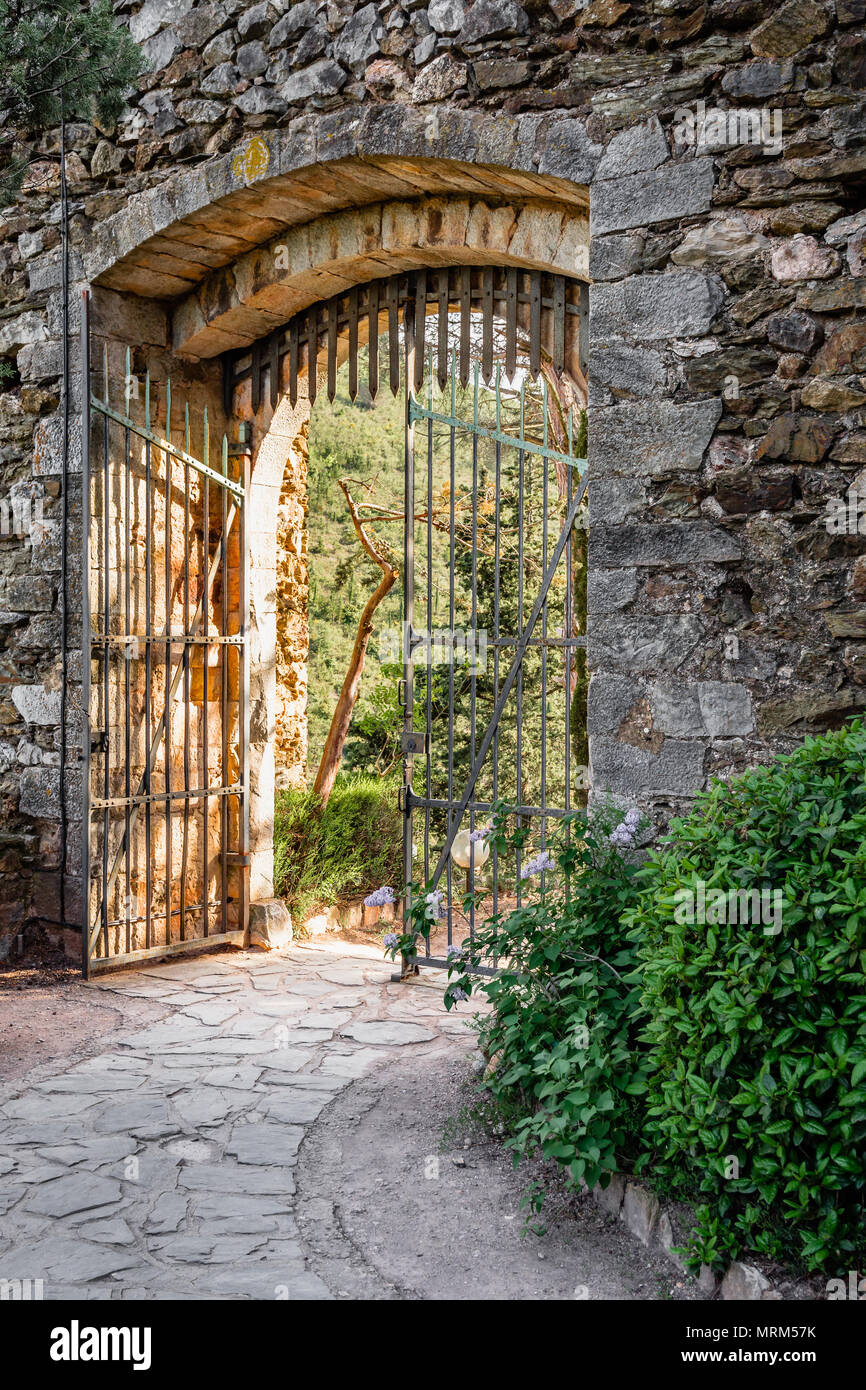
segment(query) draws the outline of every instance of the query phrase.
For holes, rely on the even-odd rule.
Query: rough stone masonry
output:
[[[172,177],[222,198],[224,172],[254,134],[282,143],[298,168],[369,151],[505,168],[590,189],[590,439],[589,710],[592,785],[649,806],[660,823],[712,774],[726,775],[790,747],[806,733],[831,727],[866,706],[866,522],[828,526],[833,503],[866,494],[866,214],[864,210],[864,0],[790,0],[771,8],[754,0],[626,2],[622,0],[493,0],[384,3],[119,0],[116,11],[143,47],[150,66],[115,130],[76,124],[69,159],[73,300],[92,263],[106,267],[171,222]],[[0,940],[58,912],[60,463],[60,323],[58,132],[27,146],[21,152],[33,159],[21,199],[0,215],[0,353],[17,372],[2,398],[3,515],[28,498],[39,530],[4,526],[0,546]],[[69,817],[79,815],[75,685],[70,689]],[[69,647],[80,647],[80,585],[74,573],[68,601]],[[79,502],[72,473],[69,501],[73,528]],[[68,899],[74,901],[75,855],[70,850]],[[150,296],[170,316],[172,294]],[[263,218],[260,242],[280,228]]]

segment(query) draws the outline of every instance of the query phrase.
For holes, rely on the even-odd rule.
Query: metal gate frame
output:
[[[355,286],[307,307],[251,345],[222,354],[225,410],[229,413],[236,389],[249,387],[249,400],[254,413],[268,395],[273,408],[284,389],[294,407],[299,396],[299,378],[306,369],[310,404],[315,402],[318,386],[316,365],[324,355],[326,391],[331,402],[336,396],[341,341],[348,342],[348,395],[353,402],[359,391],[359,344],[365,337],[368,348],[368,389],[374,400],[380,388],[378,334],[387,333],[389,343],[388,386],[393,394],[406,387],[404,511],[404,621],[403,732],[404,778],[402,790],[404,883],[412,882],[412,812],[424,813],[426,860],[431,810],[448,812],[448,829],[428,889],[446,872],[451,903],[451,847],[463,816],[489,811],[489,805],[473,797],[478,777],[491,746],[496,751],[497,729],[511,691],[516,685],[519,717],[523,661],[529,646],[541,646],[545,664],[548,647],[556,646],[569,662],[574,649],[585,645],[585,635],[569,635],[555,642],[547,634],[547,600],[551,583],[563,558],[571,575],[573,529],[586,491],[586,460],[574,457],[574,435],[570,418],[567,448],[557,449],[545,433],[544,443],[504,433],[479,426],[476,408],[474,421],[457,420],[453,409],[454,385],[474,383],[476,406],[480,381],[498,392],[502,371],[513,380],[519,354],[523,359],[534,383],[545,366],[560,374],[573,362],[585,388],[588,285],[572,276],[514,266],[456,265],[399,272]],[[431,797],[429,731],[425,740],[413,729],[414,583],[414,537],[410,522],[415,510],[414,449],[416,424],[445,425],[454,437],[460,431],[474,439],[473,457],[480,437],[492,439],[497,449],[517,448],[521,460],[535,453],[566,472],[568,493],[567,514],[551,554],[545,525],[543,582],[525,621],[522,588],[518,631],[506,637],[498,632],[494,644],[495,679],[499,693],[489,725],[473,749],[472,765],[462,792],[443,801]],[[542,788],[541,805],[517,808],[520,815],[540,817],[543,837],[547,819],[570,814],[568,792],[563,806],[548,804]],[[442,392],[452,382],[451,414],[433,411],[432,384],[435,378]],[[423,795],[412,784],[413,760],[419,753],[428,758]],[[437,322],[436,350],[426,354],[427,320]],[[450,316],[459,317],[458,340],[452,352],[447,344]],[[500,649],[513,648],[513,656],[500,684]],[[566,789],[570,778],[569,725],[565,719]],[[473,349],[471,323],[480,323],[480,352]],[[446,961],[427,955],[417,963],[441,967]],[[425,378],[432,394],[428,406],[420,398]],[[501,325],[502,352],[495,342],[494,320]],[[542,636],[533,636],[540,621]]]
[[[564,558],[567,567],[566,614],[570,614],[572,586],[572,534],[588,486],[587,459],[575,457],[573,415],[568,412],[568,452],[554,448],[548,434],[548,396],[545,382],[543,441],[526,438],[521,394],[520,433],[508,435],[500,426],[499,398],[503,363],[494,366],[492,344],[493,296],[487,293],[482,303],[482,356],[472,364],[473,420],[458,419],[455,403],[457,379],[465,386],[469,379],[467,314],[462,315],[460,352],[443,350],[444,308],[440,313],[436,368],[431,350],[425,374],[425,318],[419,294],[417,315],[404,312],[406,400],[404,506],[404,667],[403,786],[401,792],[403,828],[404,923],[410,923],[411,900],[409,886],[414,880],[413,812],[424,816],[424,870],[428,863],[431,810],[447,812],[447,832],[432,873],[424,873],[425,892],[435,891],[445,873],[447,885],[448,946],[453,945],[452,844],[468,811],[470,829],[476,828],[476,816],[489,816],[493,804],[475,798],[476,781],[492,748],[495,757],[499,723],[515,684],[518,731],[522,715],[522,665],[531,643],[542,649],[542,703],[546,715],[548,645],[562,653],[569,671],[573,652],[586,644],[585,634],[572,634],[570,617],[566,637],[550,640],[547,631],[547,605],[551,583]],[[443,426],[450,432],[451,558],[450,618],[453,631],[454,599],[453,507],[456,436],[472,439],[473,509],[472,621],[476,612],[477,556],[476,550],[478,442],[481,437],[493,441],[496,453],[496,524],[498,533],[501,448],[517,449],[520,473],[518,526],[522,567],[524,460],[529,453],[543,458],[545,471],[543,577],[527,619],[523,623],[524,601],[521,569],[519,630],[510,635],[501,634],[497,615],[493,644],[494,684],[498,692],[491,718],[478,743],[475,722],[475,679],[471,688],[472,762],[461,792],[454,796],[450,763],[455,717],[453,663],[449,683],[449,784],[447,800],[431,795],[431,680],[432,644],[415,631],[415,425],[426,426],[427,461],[425,499],[420,515],[426,517],[430,553],[433,506],[433,424]],[[560,819],[571,814],[570,793],[571,764],[568,684],[566,680],[564,733],[565,805],[548,804],[542,770],[540,805],[511,807],[521,817],[539,819],[543,846],[548,818]],[[567,484],[567,512],[552,553],[548,552],[547,505],[547,464],[552,461],[565,469]],[[566,304],[563,277],[558,277],[552,300],[543,305],[551,313],[556,367],[563,366]],[[426,729],[420,740],[415,725],[414,675],[418,648],[426,649]],[[541,295],[533,293],[528,376],[536,381],[541,367]],[[513,293],[507,302],[505,375],[513,379],[517,359]],[[496,425],[493,429],[479,425],[478,401],[480,380],[496,392]],[[404,958],[401,972],[392,977],[396,982],[417,974],[419,966],[447,968],[448,958],[431,955]],[[442,389],[450,380],[451,405],[448,413],[433,408],[433,377]],[[413,786],[414,759],[424,758],[424,788],[419,794]],[[500,678],[500,652],[510,646],[515,651],[504,677]],[[432,612],[432,566],[427,564],[427,613]],[[475,962],[471,973],[493,975],[496,967]],[[581,325],[584,318],[585,286],[575,281],[579,297]],[[498,895],[498,867],[493,858],[494,913]],[[467,872],[467,891],[475,891],[474,863]],[[469,938],[474,938],[475,921],[473,904],[469,907]],[[546,753],[547,730],[542,716],[542,769]],[[517,732],[517,780],[520,785],[520,736]],[[426,405],[420,395],[425,379],[429,390]],[[585,365],[582,340],[578,346],[582,371]],[[540,619],[542,636],[533,637]]]
[[[171,443],[171,381],[166,381],[166,439],[151,430],[151,381],[146,373],[143,424],[129,413],[130,352],[127,348],[127,395],[124,412],[110,406],[107,348],[103,400],[91,388],[90,293],[82,293],[81,346],[82,396],[82,698],[83,720],[82,890],[82,967],[85,978],[98,969],[197,950],[208,944],[248,944],[249,892],[249,564],[244,521],[250,480],[250,449],[230,450],[223,436],[220,471],[209,465],[207,412],[204,417],[205,460],[189,452],[189,407],[184,410],[184,450]],[[130,515],[131,435],[143,442],[145,494],[144,631],[132,631],[132,590],[135,580]],[[95,518],[102,531],[104,552],[94,629],[91,605],[91,432],[96,422],[102,422],[102,515]],[[121,652],[126,657],[122,731],[126,756],[123,795],[112,795],[111,737],[110,664]],[[172,622],[172,498],[176,468],[182,469],[184,510],[182,632]],[[191,613],[190,470],[202,478],[203,591]],[[165,628],[156,634],[151,620],[155,575],[153,518],[160,484],[165,492],[164,579]],[[203,692],[201,720],[204,786],[193,785],[190,751],[191,672],[194,652],[201,654]],[[145,911],[132,918],[130,869],[132,834],[143,810],[145,826]],[[187,898],[189,829],[192,806],[202,813],[202,902],[190,904]],[[209,781],[209,653],[218,651],[219,715],[217,730],[221,775],[217,783]],[[165,911],[153,911],[152,819],[161,809],[165,831]],[[111,426],[123,430],[123,516],[110,516]],[[211,899],[208,844],[210,798],[220,798],[219,897]],[[172,706],[181,688],[184,708],[182,768],[179,786],[172,777]],[[171,827],[177,807],[182,807],[183,831],[179,905],[175,909]],[[144,716],[133,734],[130,667],[134,659],[144,667]],[[233,529],[237,538],[237,632],[230,632],[228,543]],[[110,600],[111,524],[118,528],[115,557],[123,590],[123,612]],[[120,872],[126,877],[125,918],[109,920],[109,900]],[[155,707],[152,672],[161,657],[165,664],[165,699],[162,711]],[[215,631],[209,624],[210,595],[217,575],[221,575],[221,611]],[[133,787],[132,738],[144,747],[143,770]],[[229,846],[229,798],[236,798],[236,849]],[[238,704],[236,746],[229,746],[229,703]],[[119,811],[124,819],[119,843],[111,850],[110,822]],[[230,648],[238,648],[235,670],[236,700],[230,701]],[[110,952],[109,928],[123,931],[125,950]],[[237,885],[233,927],[228,921],[230,871]],[[153,781],[161,746],[164,787],[155,791]],[[144,947],[132,948],[132,928],[144,923]],[[103,728],[93,728],[91,700],[95,689]],[[165,467],[165,481],[153,478],[152,460],[161,456]],[[188,920],[200,915],[201,934],[188,935]],[[233,755],[241,777],[232,783],[227,775]],[[97,865],[94,844],[98,819],[102,836]],[[238,458],[238,478],[230,476],[229,457]],[[179,940],[171,941],[173,920],[180,917]],[[209,929],[213,910],[219,915],[219,930]],[[155,923],[163,920],[162,941],[156,939]],[[217,504],[211,502],[211,487],[217,487]],[[123,631],[111,631],[118,617]],[[103,794],[93,795],[94,779]],[[212,531],[218,534],[211,554]],[[100,667],[94,683],[92,666]]]

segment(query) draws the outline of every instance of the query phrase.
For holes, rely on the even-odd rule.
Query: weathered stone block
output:
[[[315,96],[332,96],[337,94],[348,80],[346,72],[336,63],[329,59],[322,59],[309,67],[293,74],[280,89],[280,95],[286,103],[300,102]]]
[[[755,721],[751,695],[745,686],[727,682],[710,681],[698,683],[697,690],[701,716],[707,734],[711,737],[747,736],[754,731]]]
[[[704,725],[695,684],[683,681],[674,683],[668,682],[656,682],[650,687],[649,696],[654,728],[663,735],[681,738],[703,737],[706,731]]]
[[[745,259],[766,249],[769,243],[766,237],[750,230],[743,217],[732,215],[689,230],[681,243],[671,254],[671,259],[675,264],[701,266],[712,260],[724,261],[729,264]]]
[[[529,19],[525,9],[513,0],[475,0],[469,11],[457,41],[462,46],[476,44],[485,40],[510,34],[526,34],[529,28]]]
[[[826,9],[810,0],[789,0],[764,21],[750,36],[750,44],[753,52],[759,57],[778,59],[791,57],[805,47],[815,38],[825,33],[829,23]]]
[[[592,670],[607,669],[629,673],[638,673],[677,669],[705,638],[705,630],[700,618],[693,614],[669,615],[621,615],[599,620],[590,626],[587,641],[588,664]]]
[[[570,179],[577,183],[589,183],[592,179],[604,148],[592,140],[587,133],[585,123],[576,119],[570,118],[553,122],[542,139],[539,163],[539,172]]]
[[[657,756],[648,750],[607,737],[595,736],[590,738],[590,780],[594,792],[614,794],[632,798],[645,794],[692,795],[703,786],[705,745],[701,742],[687,742],[666,738]]]
[[[464,23],[465,19],[465,7],[462,0],[430,0],[426,13],[428,21],[433,31],[439,34],[450,34],[458,32]]]
[[[633,569],[628,570],[616,569],[606,570],[594,567],[587,577],[587,607],[590,614],[597,615],[618,610],[626,606],[634,597],[637,590],[637,571]]]
[[[662,356],[652,349],[630,347],[623,344],[615,344],[609,347],[601,347],[594,355],[590,363],[589,382],[591,404],[593,400],[593,391],[599,389],[615,394],[628,394],[641,397],[648,396],[667,379]]]
[[[591,279],[596,283],[603,281],[620,279],[634,274],[640,269],[645,243],[644,238],[636,233],[618,235],[614,234],[604,237],[593,237],[590,244],[589,270]]]
[[[590,326],[591,348],[612,338],[624,338],[634,341],[653,341],[678,336],[686,337],[707,334],[723,302],[724,293],[718,279],[693,271],[666,274],[633,276],[619,282],[592,287],[590,294]]]
[[[595,526],[591,538],[592,563],[605,567],[644,565],[678,566],[703,563],[718,563],[740,559],[743,550],[735,537],[708,522],[697,521],[654,524],[622,524],[616,527]]]
[[[12,688],[12,700],[22,719],[29,724],[49,726],[58,724],[60,719],[60,690],[50,691],[42,685],[19,685]]]
[[[657,169],[650,168],[621,178],[612,178],[594,185],[590,211],[592,236],[665,222],[707,211],[711,205],[714,178],[712,159],[699,158]]]
[[[770,1289],[770,1281],[755,1267],[735,1260],[729,1267],[722,1281],[720,1295],[723,1301],[759,1301],[764,1293]]]
[[[42,819],[58,819],[60,814],[60,770],[44,767],[25,767],[20,775],[19,813]],[[68,770],[64,779],[67,812],[70,819],[80,819],[82,803],[82,776],[79,770]]]
[[[703,456],[722,413],[721,400],[709,400],[683,405],[661,400],[651,403],[625,403],[615,406],[595,409],[590,412],[590,462],[594,486],[597,479],[617,475],[645,477],[683,470],[695,471],[701,466]]]
[[[660,1204],[658,1198],[652,1193],[634,1183],[627,1183],[625,1190],[621,1218],[627,1229],[639,1239],[644,1246],[649,1246],[656,1229],[660,1213]]]
[[[587,726],[589,734],[615,734],[624,718],[639,696],[638,686],[632,679],[601,672],[592,676],[589,687],[587,709]]]
[[[596,180],[615,178],[657,168],[670,156],[667,141],[657,116],[652,116],[647,120],[615,134],[610,141],[600,162],[596,174]]]
[[[641,512],[646,500],[646,484],[643,478],[637,476],[627,477],[598,477],[594,475],[589,504],[590,527],[600,523],[614,523]],[[591,449],[591,459],[595,455]]]
[[[835,274],[840,267],[840,256],[833,249],[822,245],[813,237],[799,233],[773,249],[771,260],[771,266],[774,279],[784,283],[815,279],[825,279]]]
[[[603,1188],[600,1184],[593,1189],[593,1196],[596,1203],[606,1213],[615,1217],[619,1217],[623,1203],[626,1189],[625,1178],[619,1174],[613,1174],[607,1186]]]
[[[334,58],[352,68],[360,70],[379,50],[382,29],[376,5],[369,3],[353,14],[344,27],[334,45]]]
[[[249,912],[250,939],[252,944],[267,949],[279,949],[289,944],[293,938],[293,926],[290,912],[282,899],[273,898],[250,903]]]

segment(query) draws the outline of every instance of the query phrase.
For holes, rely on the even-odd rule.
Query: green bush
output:
[[[526,882],[526,902],[501,920],[493,918],[453,960],[446,1002],[449,1006],[471,992],[484,994],[494,1007],[480,1024],[480,1046],[493,1063],[483,1084],[510,1130],[509,1144],[517,1158],[539,1153],[562,1164],[573,1181],[608,1182],[610,1173],[629,1166],[638,1149],[640,1118],[638,1096],[646,1089],[634,1040],[638,993],[633,977],[636,950],[620,929],[620,915],[635,898],[635,866],[608,838],[621,817],[610,807],[569,819],[558,839],[548,846],[558,868]],[[497,953],[504,966],[494,978],[478,978],[467,967]],[[526,839],[523,830],[509,840],[501,830],[495,841],[501,857]]]
[[[402,874],[402,818],[397,806],[397,783],[356,772],[339,774],[332,793],[324,808],[315,792],[291,789],[278,794],[275,805],[274,872],[276,894],[285,898],[298,922],[318,911],[386,884],[400,883]]]
[[[700,796],[689,818],[674,822],[667,840],[641,872],[640,902],[625,917],[641,960],[642,1006],[648,1013],[648,1139],[655,1152],[646,1159],[651,1177],[663,1177],[668,1189],[705,1199],[695,1255],[717,1265],[744,1248],[809,1268],[854,1266],[866,1249],[866,732],[860,720]],[[766,891],[764,921],[729,897],[731,890]],[[696,913],[701,880],[704,883],[705,913]]]

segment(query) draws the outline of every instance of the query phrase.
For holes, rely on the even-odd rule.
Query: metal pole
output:
[[[66,795],[68,668],[67,598],[68,578],[67,552],[68,540],[68,467],[70,399],[68,276],[69,270],[68,245],[68,212],[65,149],[66,134],[64,91],[60,88],[60,140],[61,230],[63,424],[61,447],[62,451],[61,573],[60,578],[60,636],[61,672],[59,750],[60,762],[60,844],[59,920],[66,925],[66,897],[65,884],[67,864],[68,818]]]
[[[404,362],[405,374],[404,523],[404,610],[403,633],[404,705],[404,733],[411,733],[413,725],[414,694],[413,685],[413,665],[411,645],[414,616],[414,424],[411,408],[415,375],[415,318],[412,294],[405,301],[403,319],[405,354]],[[411,905],[410,885],[413,873],[412,852],[412,794],[411,790],[412,756],[407,753],[404,757],[403,802],[403,864],[405,889],[404,921],[408,921]],[[411,967],[408,958],[404,957],[401,978],[418,973],[418,966]]]
[[[241,746],[240,772],[243,791],[240,807],[240,845],[241,857],[240,880],[240,926],[244,932],[244,944],[249,946],[250,848],[250,765],[249,742],[250,628],[250,568],[249,539],[246,518],[251,479],[251,452],[246,452],[242,458],[242,473],[244,488],[244,503],[241,509],[240,552],[240,618],[243,643],[239,653],[241,664],[240,679],[241,689],[240,696],[241,700],[239,736]]]
[[[85,979],[89,977],[90,955],[90,779],[91,733],[90,710],[91,668],[90,561],[90,406],[89,291],[83,290],[81,307],[81,393],[82,515],[81,519],[82,541],[82,756],[82,972]],[[61,779],[65,771],[61,762]]]

